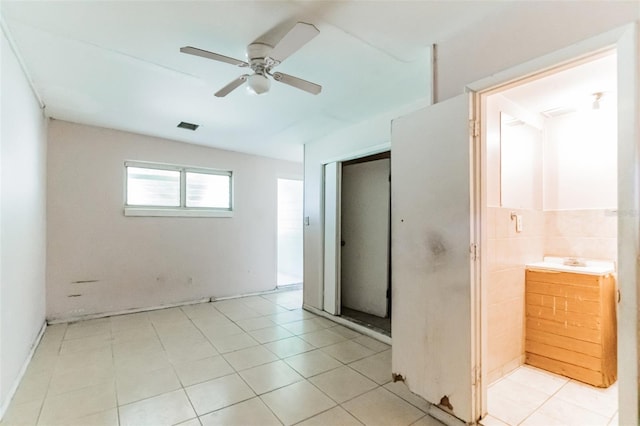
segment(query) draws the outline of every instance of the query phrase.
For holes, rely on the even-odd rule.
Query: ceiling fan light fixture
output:
[[[263,74],[255,73],[247,78],[247,89],[250,93],[258,95],[268,92],[270,88],[271,84],[270,80]]]

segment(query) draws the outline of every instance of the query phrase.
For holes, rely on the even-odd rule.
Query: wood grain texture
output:
[[[616,310],[616,287],[614,275],[598,276],[557,272],[544,272],[537,270],[526,270],[526,318],[525,363],[599,387],[606,387],[615,382],[617,375],[617,333]]]

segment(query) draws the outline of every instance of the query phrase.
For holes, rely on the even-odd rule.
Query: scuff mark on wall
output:
[[[66,297],[72,298],[79,297],[80,297],[83,295],[81,294],[71,294]]]
[[[445,239],[443,237],[438,231],[428,231],[425,240],[426,262],[429,266],[431,270],[437,270],[445,261],[448,250]]]
[[[92,283],[99,282],[99,280],[95,279],[91,280],[83,280],[73,281],[70,283],[75,284],[79,284]]]

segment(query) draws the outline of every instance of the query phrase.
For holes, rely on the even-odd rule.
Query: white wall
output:
[[[45,214],[46,192],[45,176],[46,168],[46,122],[38,103],[3,31],[1,49],[1,127],[0,150],[1,171],[0,186],[0,418],[14,391],[33,345],[44,323],[45,315],[45,254],[46,218]]]
[[[463,92],[467,85],[561,49],[578,42],[640,19],[640,8],[635,0],[623,1],[581,1],[573,2],[561,1],[528,1],[514,2],[501,13],[490,17],[449,39],[438,43],[438,87],[439,100],[447,99]]]
[[[615,107],[597,110],[586,110],[545,120],[546,131],[544,157],[544,210],[613,209],[617,209],[617,117]]]
[[[53,319],[178,303],[203,298],[229,296],[274,289],[276,285],[277,253],[277,181],[278,177],[299,178],[302,171],[301,164],[203,147],[124,132],[52,120],[49,129],[48,192],[47,318]],[[138,160],[234,170],[234,218],[197,218],[127,217],[123,216],[124,160]],[[91,283],[77,284],[73,281],[98,280]]]

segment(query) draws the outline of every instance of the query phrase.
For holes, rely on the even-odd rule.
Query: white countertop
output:
[[[585,266],[576,266],[564,264],[567,260],[573,258],[567,257],[559,257],[545,256],[542,262],[529,263],[525,265],[527,269],[535,269],[562,272],[568,272],[593,275],[606,275],[615,272],[615,263],[611,261],[578,259],[582,262],[584,262]]]

